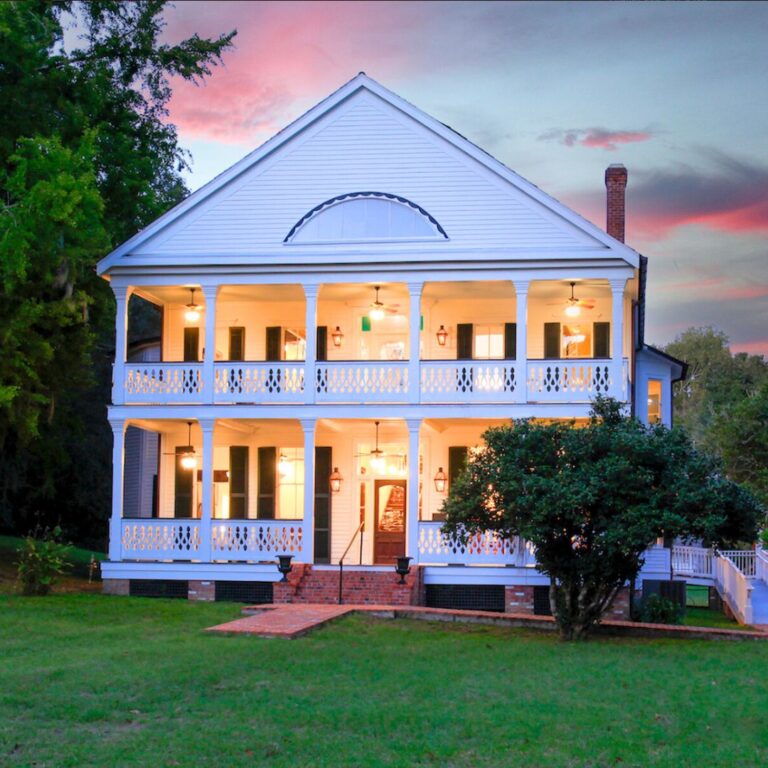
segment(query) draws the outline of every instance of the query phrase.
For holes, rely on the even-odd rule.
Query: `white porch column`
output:
[[[113,434],[113,442],[112,463],[113,467],[112,484],[112,511],[109,530],[109,561],[114,562],[122,560],[122,522],[124,498],[124,449],[125,419],[111,419],[110,423]]]
[[[409,390],[409,403],[416,404],[420,403],[420,346],[421,324],[421,299],[424,283],[420,282],[408,283],[409,299],[409,359],[408,368]]]
[[[315,469],[314,465],[315,455],[315,419],[302,419],[301,423],[304,439],[304,511],[303,534],[303,553],[302,562],[309,563],[314,563],[314,507],[315,485]]]
[[[127,355],[128,305],[132,289],[127,286],[112,286],[116,301],[116,324],[115,355],[113,367],[112,392],[112,402],[117,405],[125,403],[125,366]]]
[[[626,278],[610,281],[612,296],[611,352],[612,366],[612,380],[613,384],[610,394],[621,400],[623,392],[628,399],[628,393],[624,393],[624,383],[621,379],[624,375],[623,362],[624,316],[624,294],[626,283]]]
[[[203,449],[202,454],[202,505],[200,525],[200,544],[199,557],[202,562],[211,562],[211,547],[213,504],[213,454],[215,419],[200,419],[198,421],[202,434]]]
[[[316,389],[315,378],[315,371],[317,351],[317,299],[320,287],[316,285],[304,285],[306,305],[306,334],[305,355],[304,388],[305,402],[311,404],[315,402],[315,393]]]
[[[215,391],[215,375],[214,368],[215,356],[216,306],[218,286],[201,286],[205,301],[205,334],[203,368],[203,382],[204,402],[210,404],[214,403]]]
[[[408,456],[407,514],[406,527],[406,555],[412,557],[414,564],[418,563],[419,556],[418,547],[419,499],[419,486],[420,478],[419,471],[420,459],[419,442],[421,419],[405,419],[408,430]]]
[[[516,355],[515,378],[515,402],[526,403],[528,398],[527,385],[527,337],[528,333],[527,322],[527,307],[529,284],[529,280],[515,280],[514,284],[516,295]]]

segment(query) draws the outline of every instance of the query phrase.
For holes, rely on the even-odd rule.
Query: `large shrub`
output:
[[[22,586],[22,594],[29,596],[43,596],[49,594],[52,588],[60,576],[66,571],[70,564],[67,560],[67,555],[69,547],[60,541],[61,529],[56,527],[52,529],[38,530],[27,536],[17,551],[19,558],[17,562],[19,579]]]

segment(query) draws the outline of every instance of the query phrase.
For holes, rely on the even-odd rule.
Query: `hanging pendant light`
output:
[[[376,293],[375,300],[372,304],[369,310],[368,315],[371,320],[378,321],[382,320],[385,316],[385,311],[384,304],[379,299],[380,286],[375,286],[375,291]]]
[[[571,295],[568,300],[568,304],[565,309],[565,315],[569,317],[577,317],[581,314],[581,310],[579,306],[578,300],[574,295],[575,281],[570,282],[571,290]]]
[[[384,456],[384,451],[379,448],[379,439],[378,435],[380,421],[375,421],[375,447],[371,454],[370,465],[373,470],[377,472],[382,472],[385,468],[386,464]]]
[[[332,493],[336,493],[340,492],[343,478],[337,467],[333,467],[335,468],[329,477],[329,482],[330,488]]]
[[[192,422],[188,420],[188,445],[179,447],[175,450],[180,458],[180,464],[183,469],[188,470],[194,470],[197,465],[197,457],[195,453],[194,447],[191,442],[191,428]]]
[[[190,288],[191,296],[190,302],[186,306],[186,310],[184,316],[186,323],[195,323],[199,321],[201,314],[200,310],[201,310],[200,306],[195,303],[195,288]]]
[[[434,477],[435,490],[439,493],[445,492],[447,484],[447,476],[441,466]]]
[[[448,333],[442,324],[436,333],[437,341],[440,346],[445,346],[447,341]]]
[[[334,346],[338,348],[341,347],[344,335],[339,326],[337,325],[335,329],[331,334],[332,341]]]

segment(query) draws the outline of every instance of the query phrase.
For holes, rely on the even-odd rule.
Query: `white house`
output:
[[[576,214],[458,134],[361,73],[285,129],[102,260],[98,272],[111,283],[117,302],[116,351],[110,420],[114,433],[114,496],[108,561],[103,568],[106,589],[115,593],[178,594],[258,600],[337,600],[340,559],[344,559],[344,600],[428,602],[532,610],[536,585],[545,585],[525,544],[488,535],[459,546],[442,535],[440,509],[452,479],[486,427],[516,418],[584,420],[597,393],[621,399],[644,421],[671,422],[671,382],[683,375],[683,364],[643,344],[646,260],[623,243],[625,168],[608,168],[608,234]],[[159,354],[126,360],[127,306],[133,294],[163,308]],[[291,553],[295,566],[289,582],[279,583],[276,556]],[[405,586],[396,586],[393,562],[410,555],[412,569]]]

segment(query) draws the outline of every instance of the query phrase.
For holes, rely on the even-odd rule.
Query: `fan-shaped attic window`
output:
[[[364,192],[348,194],[331,199],[309,211],[289,232],[284,242],[296,244],[342,242],[416,240],[438,240],[447,239],[446,233],[437,221],[421,207],[404,198],[384,193]]]

